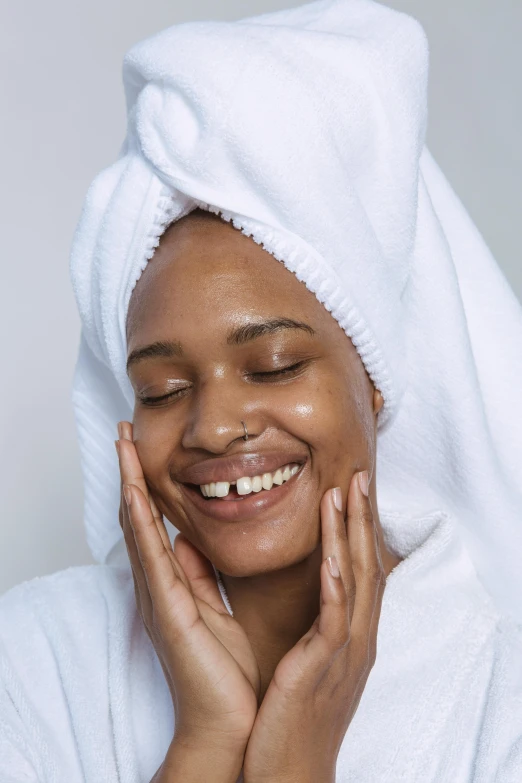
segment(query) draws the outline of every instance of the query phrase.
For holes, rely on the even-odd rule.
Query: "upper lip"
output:
[[[302,453],[276,451],[272,452],[238,454],[222,458],[212,458],[182,469],[173,477],[179,482],[200,485],[218,481],[225,481],[232,482],[247,476],[251,477],[268,472],[273,472],[284,465],[295,463],[301,464],[305,462],[305,458]]]

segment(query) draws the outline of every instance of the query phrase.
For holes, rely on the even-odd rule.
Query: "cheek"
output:
[[[178,434],[175,430],[175,422],[169,421],[169,417],[155,415],[136,406],[134,413],[133,424],[133,435],[136,448],[146,479],[151,487],[159,488],[168,474],[168,467],[170,455]]]
[[[320,381],[308,383],[298,390],[289,386],[288,392],[280,397],[273,409],[278,419],[277,426],[303,441],[309,446],[313,460],[321,475],[332,476],[338,467],[345,467],[349,464],[355,465],[366,458],[369,446],[368,405],[364,389],[354,389],[353,380],[349,386],[348,380],[342,377],[329,375]]]
[[[185,511],[180,493],[173,485],[169,473],[169,467],[175,445],[181,436],[178,418],[171,414],[163,416],[157,416],[142,408],[136,407],[134,412],[133,427],[134,442],[147,484],[152,493],[160,511],[175,527],[198,547],[198,537],[194,533],[193,526]]]

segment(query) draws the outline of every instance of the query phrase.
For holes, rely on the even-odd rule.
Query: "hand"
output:
[[[343,513],[334,506],[333,491],[341,494],[339,489],[327,491],[321,500],[322,558],[335,557],[340,573],[338,578],[331,575],[326,558],[321,565],[321,600],[320,613],[309,631],[280,661],[258,712],[248,744],[244,762],[244,783],[307,783],[333,783],[338,753],[348,727],[355,713],[376,656],[376,639],[385,579],[370,501],[362,491],[356,473],[349,486],[346,526]]]
[[[202,747],[236,753],[241,761],[256,714],[260,683],[259,669],[251,646],[243,629],[228,612],[220,595],[212,565],[208,559],[181,534],[176,537],[173,550],[162,517],[148,489],[132,438],[132,424],[121,421],[119,428],[121,438],[117,443],[123,494],[120,507],[120,520],[132,568],[137,605],[146,629],[160,661],[173,699],[176,721],[174,743],[197,751]]]

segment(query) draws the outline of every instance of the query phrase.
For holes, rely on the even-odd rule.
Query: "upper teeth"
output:
[[[239,495],[246,495],[252,492],[258,492],[263,489],[270,490],[274,484],[279,486],[299,471],[299,465],[295,464],[289,464],[277,469],[274,473],[266,473],[252,477],[243,477],[238,479],[234,482],[212,482],[208,484],[200,485],[201,492],[206,497],[224,497],[228,495],[231,485],[236,483],[236,490]]]

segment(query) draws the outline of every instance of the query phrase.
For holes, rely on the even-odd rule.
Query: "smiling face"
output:
[[[135,392],[134,439],[147,482],[163,514],[226,575],[245,576],[283,569],[308,557],[320,544],[319,502],[326,489],[340,485],[345,502],[352,473],[363,468],[374,474],[377,395],[349,338],[303,283],[251,239],[215,216],[196,211],[169,227],[134,290],[127,317],[128,371]]]

